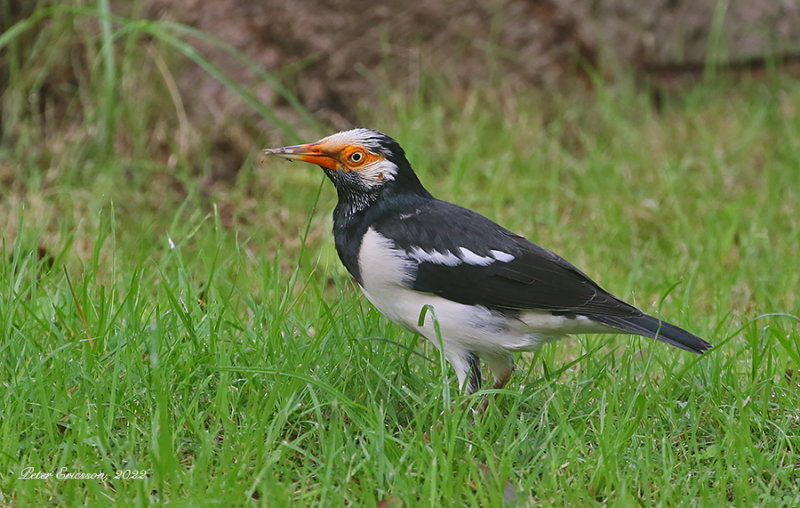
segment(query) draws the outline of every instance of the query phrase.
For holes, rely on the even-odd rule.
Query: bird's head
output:
[[[312,143],[264,150],[265,155],[275,155],[291,160],[299,160],[320,166],[339,191],[340,198],[362,200],[371,196],[377,196],[386,189],[426,193],[410,166],[400,145],[392,138],[380,132],[369,129],[359,128],[334,134]]]

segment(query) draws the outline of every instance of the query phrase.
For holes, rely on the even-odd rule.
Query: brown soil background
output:
[[[179,22],[207,33],[239,51],[288,89],[324,129],[311,125],[262,77],[207,40],[189,37],[187,41],[235,82],[303,136],[316,136],[332,128],[349,128],[358,123],[359,112],[389,91],[424,91],[431,80],[448,93],[458,94],[478,86],[509,98],[536,90],[591,88],[595,82],[631,76],[652,89],[654,100],[679,83],[704,77],[710,67],[754,75],[776,63],[800,75],[800,3],[796,0],[471,0],[455,1],[439,0],[378,3],[364,0],[140,0],[113,0],[111,10],[117,16]],[[255,139],[288,137],[244,102],[241,96],[196,64],[172,51],[159,59],[163,68],[143,68],[118,91],[132,103],[147,101],[146,92],[179,96],[180,107],[166,108],[149,121],[154,140],[154,156],[167,161],[174,150],[163,140],[176,137],[180,153],[190,159],[192,147],[208,147],[219,179],[233,177],[254,148]],[[41,111],[44,141],[55,146],[81,128],[82,116],[69,110],[81,85],[91,79],[97,50],[79,37],[68,38],[36,39],[49,22],[46,18],[16,41],[17,47],[52,44],[58,53],[35,78],[38,87],[29,91],[28,107]],[[36,1],[4,2],[0,27],[4,31],[42,6]],[[86,15],[68,29],[99,41],[97,18]],[[4,48],[0,52],[0,91],[8,84],[10,58]],[[18,51],[24,64],[35,68],[41,63],[34,51]],[[151,56],[158,52],[158,43],[142,38],[138,41]],[[151,85],[173,79],[177,85],[168,93]],[[115,148],[124,152],[127,142],[118,128]],[[17,132],[0,132],[13,145]],[[175,109],[186,114],[175,127]],[[0,108],[0,115],[12,116]]]
[[[343,128],[354,122],[353,104],[370,97],[378,84],[414,85],[420,72],[433,70],[458,88],[481,82],[500,83],[511,92],[527,87],[559,85],[584,77],[587,66],[609,79],[621,68],[632,67],[667,80],[686,73],[697,73],[708,59],[725,63],[786,54],[800,47],[800,3],[793,0],[758,1],[676,0],[493,0],[378,2],[355,0],[256,1],[146,0],[148,16],[179,21],[219,37],[271,71],[283,76],[305,105],[323,121]],[[222,116],[242,114],[239,104],[223,86],[197,67],[186,68],[181,77],[181,90],[195,103]],[[255,91],[268,105],[278,102],[269,87],[260,84],[238,65],[227,65],[221,52],[205,48],[234,79]]]

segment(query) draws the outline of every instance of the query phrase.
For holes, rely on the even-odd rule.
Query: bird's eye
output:
[[[364,156],[363,152],[359,151],[358,151],[351,153],[348,159],[349,161],[356,164],[360,163],[364,160]]]

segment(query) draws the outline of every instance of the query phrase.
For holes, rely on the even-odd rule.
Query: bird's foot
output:
[[[511,377],[513,371],[509,370],[502,378],[496,379],[493,388],[497,390],[502,389],[507,385]],[[488,408],[490,397],[489,395],[484,395],[481,400],[476,410],[478,415],[482,415],[486,410]],[[494,394],[494,398],[496,398],[498,394]]]

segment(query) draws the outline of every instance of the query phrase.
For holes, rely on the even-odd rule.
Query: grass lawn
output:
[[[800,82],[776,76],[763,83],[707,82],[670,97],[659,111],[625,80],[590,93],[499,93],[476,88],[459,95],[434,82],[415,95],[387,89],[375,103],[360,105],[361,124],[388,132],[402,144],[419,175],[433,195],[474,209],[566,257],[614,293],[709,340],[716,348],[701,358],[644,338],[607,335],[573,337],[520,357],[512,380],[480,419],[472,415],[479,396],[462,409],[454,375],[431,345],[388,322],[367,302],[339,264],[330,233],[334,190],[315,167],[274,161],[260,163],[256,148],[296,141],[277,137],[255,140],[253,154],[234,179],[208,184],[215,160],[202,151],[167,162],[152,150],[154,136],[174,144],[170,128],[148,122],[154,108],[119,92],[116,150],[105,150],[94,129],[106,117],[87,115],[81,130],[55,144],[41,134],[43,127],[20,114],[0,147],[0,506],[86,505],[171,503],[185,505],[436,506],[526,504],[693,505],[798,505],[800,495]],[[106,475],[106,479],[23,478],[57,471]],[[110,106],[91,89],[78,106],[87,114]]]

